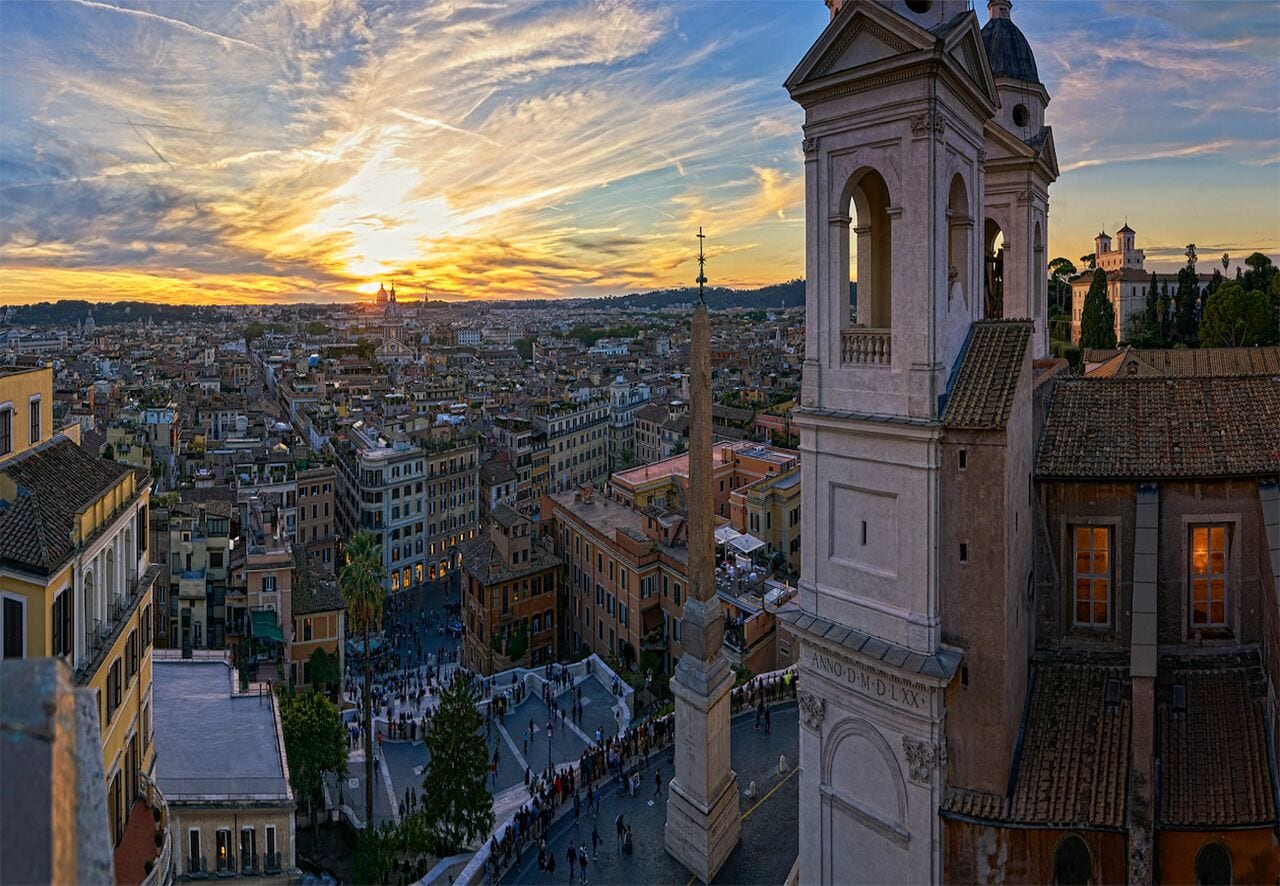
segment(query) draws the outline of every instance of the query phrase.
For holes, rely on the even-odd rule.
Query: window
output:
[[[143,706],[140,731],[143,751],[149,747],[151,739],[151,713],[150,702]]]
[[[230,842],[230,831],[227,829],[219,829],[216,834],[216,871],[225,871],[233,869],[233,863],[230,856],[231,843]]]
[[[958,450],[958,466],[959,470],[965,470],[967,467],[967,454],[966,449],[962,448]]]
[[[3,598],[3,658],[21,658],[25,656],[26,622],[26,599],[15,595],[6,594]]]
[[[188,873],[200,870],[202,861],[201,855],[200,838],[200,830],[192,827],[189,831],[188,861],[187,866]]]
[[[303,618],[303,641],[308,642],[312,640],[313,630],[313,623],[311,617]]]
[[[1105,626],[1109,624],[1110,580],[1110,552],[1111,532],[1108,527],[1096,527],[1076,526],[1074,530],[1074,551],[1075,603],[1074,624],[1082,626]]]
[[[126,664],[125,685],[130,684],[138,669],[138,638],[137,631],[135,628],[130,634],[126,642],[126,653],[125,658]]]
[[[967,543],[960,543],[959,548],[959,559],[961,563],[968,563],[968,552]]]
[[[1230,853],[1221,843],[1211,842],[1204,845],[1198,852],[1195,862],[1195,883],[1199,886],[1229,886],[1232,882],[1232,865]]]
[[[223,553],[220,551],[209,551],[209,565],[211,569],[219,569],[223,568]]]
[[[33,445],[40,441],[41,433],[41,399],[38,397],[34,397],[30,400],[29,407],[29,443]]]
[[[673,600],[674,604],[679,605],[681,602],[681,586],[679,582],[675,582],[673,590]]]
[[[74,617],[71,591],[68,589],[57,595],[54,602],[52,614],[52,626],[51,649],[54,656],[64,655],[69,657],[73,655],[73,621]]]
[[[263,594],[271,594],[275,593],[277,589],[276,582],[276,576],[272,575],[262,576],[261,590]]]
[[[121,675],[121,661],[117,658],[110,667],[107,680],[107,704],[106,719],[109,724],[121,703],[122,690]]]
[[[12,409],[7,407],[0,410],[0,456],[9,454],[12,450],[12,432],[11,428],[12,416]]]
[[[273,868],[278,867],[278,863],[274,859],[276,851],[276,828],[270,824],[265,827],[265,851],[264,866],[269,866]]]
[[[1226,602],[1227,570],[1227,526],[1220,524],[1191,527],[1189,578],[1190,624],[1192,628],[1205,627],[1222,627],[1227,625]]]

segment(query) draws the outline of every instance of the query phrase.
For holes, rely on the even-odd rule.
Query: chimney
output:
[[[989,0],[988,4],[989,18],[994,19],[999,18],[1010,19],[1012,3],[1008,0]]]

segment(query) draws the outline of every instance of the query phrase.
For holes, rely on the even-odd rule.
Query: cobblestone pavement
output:
[[[596,819],[584,815],[575,827],[571,810],[552,827],[548,848],[556,854],[556,871],[553,876],[537,869],[537,847],[529,847],[503,879],[502,883],[537,884],[569,883],[566,852],[570,842],[590,848],[593,823],[602,839],[597,858],[588,864],[589,884],[689,884],[691,874],[664,850],[663,837],[668,783],[673,774],[669,749],[651,758],[636,798],[621,793],[616,782],[602,789],[601,811]],[[732,722],[731,754],[740,792],[745,792],[754,780],[758,799],[741,798],[742,840],[716,878],[716,884],[783,883],[795,861],[798,850],[798,788],[795,766],[798,749],[798,717],[794,702],[785,702],[773,707],[771,734],[755,733],[753,713],[739,714]],[[634,851],[630,856],[620,853],[615,835],[615,819],[620,812],[633,829]],[[662,795],[654,802],[654,768],[661,775]],[[786,755],[788,770],[779,774],[779,755]]]

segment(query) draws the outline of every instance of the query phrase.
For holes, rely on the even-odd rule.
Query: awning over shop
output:
[[[269,611],[253,611],[252,616],[252,630],[254,638],[265,640],[271,640],[277,642],[283,642],[283,634],[276,622],[276,613]]]

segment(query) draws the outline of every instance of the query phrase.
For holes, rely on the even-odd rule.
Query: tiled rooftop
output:
[[[959,429],[1000,429],[1005,426],[1013,403],[1017,383],[1033,328],[1029,321],[1009,320],[1005,321],[984,321],[974,323],[953,384],[942,419],[946,426]]]
[[[1121,669],[1087,665],[1049,663],[1036,666],[1012,800],[1008,809],[1010,821],[1027,824],[1121,828],[1125,826],[1131,713],[1130,686]],[[1111,710],[1107,704],[1107,684],[1110,679],[1119,680],[1117,702]]]
[[[1150,479],[1273,475],[1280,471],[1280,378],[1250,377],[1246,378],[1086,379],[1060,382],[1055,386],[1037,457],[1037,474],[1044,478]]]
[[[0,559],[42,571],[54,569],[70,555],[77,512],[100,497],[133,468],[94,457],[66,437],[59,436],[45,444],[22,453],[5,463],[0,469],[17,487],[17,496],[5,505],[0,505]]]
[[[1268,758],[1264,709],[1265,678],[1259,665],[1251,669],[1174,671],[1173,682],[1186,687],[1186,713],[1175,711],[1171,689],[1158,709],[1158,746],[1160,750],[1160,767],[1158,823],[1171,827],[1237,827],[1245,825],[1274,825],[1277,819],[1276,802]]]

